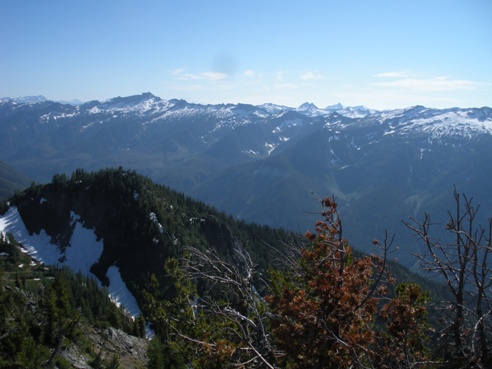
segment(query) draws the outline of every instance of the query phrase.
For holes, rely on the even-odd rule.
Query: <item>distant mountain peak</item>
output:
[[[95,111],[107,110],[108,111],[131,112],[144,113],[155,110],[157,107],[157,105],[165,101],[149,92],[138,95],[135,95],[123,97],[119,96],[105,101],[100,104]]]
[[[183,119],[191,119],[196,121],[205,120],[211,124],[209,128],[204,127],[209,123],[193,127],[201,131],[200,142],[207,143],[207,137],[212,137],[224,128],[228,129],[273,121],[288,120],[288,122],[275,123],[277,127],[300,127],[300,120],[305,121],[314,120],[305,127],[318,123],[322,117],[330,126],[338,124],[363,126],[378,125],[384,122],[389,125],[391,134],[420,134],[424,132],[432,137],[453,136],[469,137],[484,133],[492,134],[492,113],[490,108],[476,108],[462,109],[458,108],[442,109],[429,108],[419,105],[401,109],[379,111],[360,106],[344,106],[340,103],[319,109],[314,103],[306,102],[295,108],[268,103],[261,105],[239,104],[226,104],[204,105],[176,99],[164,100],[150,92],[145,92],[140,94],[123,97],[119,96],[102,102],[96,101],[88,102],[76,107],[52,103],[42,96],[31,96],[13,99],[9,98],[0,99],[1,103],[6,104],[5,109],[10,109],[9,105],[19,104],[27,108],[31,105],[44,108],[39,120],[45,123],[51,122],[56,125],[75,117],[87,117],[88,122],[79,128],[81,132],[99,127],[90,115],[106,115],[105,120],[98,121],[104,125],[122,118],[131,119],[136,130],[140,130],[139,125]],[[286,142],[293,137],[281,136],[282,142]],[[43,101],[45,105],[35,105]]]
[[[344,108],[342,104],[340,103],[336,103],[338,104],[331,105],[326,107],[325,110],[340,110]]]
[[[78,99],[74,99],[70,100],[57,100],[56,102],[63,104],[66,104],[74,106],[78,106],[84,104],[85,102]]]
[[[121,96],[115,97],[105,101],[104,103],[119,103],[121,102],[129,104],[133,104],[138,103],[142,101],[153,99],[161,99],[149,92],[148,92],[137,95],[133,95],[122,97]]]
[[[32,104],[37,103],[44,102],[48,101],[48,99],[41,95],[38,95],[34,96],[28,96],[13,98],[8,97],[0,98],[0,102],[6,102],[11,101],[16,103],[27,104]]]
[[[315,104],[308,102],[306,102],[299,106],[298,110],[317,110],[318,108]]]

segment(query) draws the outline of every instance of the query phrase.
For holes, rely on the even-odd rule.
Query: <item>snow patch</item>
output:
[[[247,150],[242,150],[242,153],[246,154],[255,155],[259,155],[260,153],[251,149]]]
[[[268,154],[269,155],[275,150],[276,146],[274,143],[265,143],[265,147],[267,148]]]
[[[124,282],[121,277],[118,267],[113,265],[107,271],[106,276],[109,278],[110,282],[108,289],[111,300],[119,307],[123,305],[126,310],[134,317],[140,314],[140,309],[134,297],[128,290]]]
[[[14,237],[23,247],[23,251],[27,253],[38,261],[50,265],[66,265],[76,272],[79,271],[85,275],[91,275],[90,270],[91,266],[100,259],[103,249],[103,240],[98,240],[93,230],[84,228],[79,216],[71,211],[71,222],[75,225],[69,246],[62,253],[56,245],[51,243],[51,237],[46,234],[44,230],[37,234],[29,234],[24,224],[16,207],[12,207],[2,216],[0,216],[0,232],[3,234],[11,233]],[[118,267],[113,266],[108,269],[107,273],[110,283],[108,290],[111,299],[118,304],[123,304],[131,316],[138,316],[141,312],[134,297],[126,287],[122,279]],[[100,287],[101,282],[97,281]]]
[[[149,215],[150,220],[159,227],[159,231],[162,235],[164,233],[164,229],[162,225],[158,220],[157,215],[153,212],[152,211]]]
[[[92,230],[84,228],[77,215],[72,212],[71,217],[72,222],[75,226],[69,246],[62,253],[56,245],[51,243],[51,237],[43,230],[38,234],[34,233],[30,235],[24,224],[16,207],[11,207],[7,213],[0,218],[0,230],[5,233],[12,233],[17,242],[21,244],[25,252],[40,262],[50,265],[66,265],[76,272],[81,271],[84,275],[89,275],[91,266],[98,261],[103,249],[103,244],[102,239],[98,241],[96,236]]]

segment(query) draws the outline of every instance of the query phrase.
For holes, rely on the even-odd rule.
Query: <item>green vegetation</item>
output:
[[[149,354],[151,368],[175,367],[222,368],[229,367],[268,368],[432,368],[436,362],[425,345],[429,332],[426,307],[428,296],[415,284],[399,284],[393,297],[388,288],[395,283],[386,270],[386,257],[390,245],[385,242],[382,248],[383,256],[354,256],[346,240],[341,237],[341,225],[334,201],[325,199],[324,220],[317,223],[316,234],[306,233],[310,244],[298,250],[298,258],[285,255],[282,269],[270,270],[270,288],[265,298],[257,293],[254,284],[255,266],[246,251],[237,246],[232,262],[225,261],[212,253],[189,248],[180,265],[172,259],[167,266],[168,275],[172,275],[177,294],[172,301],[157,301],[149,291],[147,301],[153,315],[149,316],[156,329],[156,337]],[[180,359],[166,365],[160,357]]]
[[[447,228],[458,237],[458,243],[448,245],[430,244],[431,249],[439,250],[440,261],[423,257],[430,269],[452,274],[463,268],[463,279],[449,281],[451,300],[431,300],[431,295],[415,283],[402,283],[392,276],[387,266],[387,260],[391,247],[391,240],[373,241],[381,250],[380,256],[355,254],[341,234],[342,226],[335,201],[328,198],[323,200],[323,221],[316,222],[316,233],[306,232],[307,245],[284,255],[283,268],[270,270],[269,288],[264,298],[255,291],[253,275],[257,272],[246,251],[237,246],[232,261],[225,261],[216,254],[189,248],[180,263],[172,259],[165,269],[173,278],[176,294],[172,300],[159,301],[148,291],[147,304],[155,314],[149,316],[157,331],[149,353],[149,368],[221,368],[230,367],[259,368],[376,368],[380,369],[489,368],[492,343],[490,328],[490,270],[487,266],[486,260],[490,247],[492,228],[474,228],[473,221],[476,211],[465,196],[464,210],[458,209]],[[467,298],[456,293],[459,286],[472,295]],[[440,320],[429,320],[429,311],[440,313]],[[426,220],[422,225],[425,237],[428,227]]]
[[[314,231],[302,236],[256,224],[246,224],[135,173],[119,168],[90,173],[79,169],[70,176],[56,174],[49,184],[32,186],[10,199],[30,232],[44,230],[61,249],[68,247],[73,231],[73,214],[105,244],[102,255],[90,270],[105,284],[107,268],[116,264],[127,286],[137,299],[144,315],[133,322],[107,298],[107,291],[100,290],[95,280],[67,270],[35,265],[18,248],[11,236],[2,239],[0,309],[7,318],[0,331],[2,365],[14,367],[63,367],[68,365],[60,354],[62,347],[84,340],[84,327],[115,327],[138,336],[144,336],[145,319],[156,333],[148,345],[146,366],[151,369],[178,368],[369,368],[380,369],[487,368],[490,364],[492,340],[490,326],[490,270],[486,261],[491,249],[492,222],[485,228],[476,225],[477,210],[465,196],[464,205],[455,191],[457,209],[446,228],[455,239],[445,244],[431,237],[429,216],[425,215],[424,222],[405,223],[424,244],[429,253],[420,257],[429,271],[439,271],[446,285],[417,276],[391,260],[393,238],[386,236],[382,242],[373,240],[378,255],[367,255],[352,249],[343,235],[337,204],[332,198],[321,199],[322,209]],[[86,343],[93,367],[119,367],[120,357],[108,355]]]
[[[36,263],[28,256],[21,252],[19,246],[11,236],[2,234],[0,241],[0,314],[2,318],[0,325],[0,368],[66,368],[70,367],[61,352],[75,342],[95,358],[91,342],[83,336],[88,326],[99,327],[115,327],[130,333],[144,334],[128,316],[111,302],[106,291],[101,289],[93,278],[75,274],[69,269],[59,269]],[[103,360],[101,368],[109,368],[109,363]]]
[[[300,240],[300,236],[282,230],[236,220],[213,208],[153,182],[149,178],[119,168],[90,173],[78,169],[68,178],[64,175],[55,175],[50,184],[33,186],[11,198],[11,204],[17,206],[28,231],[38,233],[42,228],[60,248],[66,247],[71,237],[72,212],[79,216],[85,227],[94,229],[96,236],[104,241],[104,250],[99,260],[90,270],[105,284],[107,268],[117,264],[122,277],[130,291],[142,305],[142,291],[149,286],[150,276],[154,273],[162,287],[162,296],[169,296],[163,265],[169,257],[181,258],[185,246],[192,246],[202,250],[214,248],[224,259],[230,259],[234,244],[241,243],[265,274],[271,263],[272,248],[278,250],[287,245]]]

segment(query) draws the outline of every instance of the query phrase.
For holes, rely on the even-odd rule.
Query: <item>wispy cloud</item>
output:
[[[165,84],[165,87],[170,90],[173,91],[185,92],[189,92],[206,91],[210,89],[206,86],[201,84]]]
[[[402,78],[409,77],[408,73],[403,71],[399,71],[397,72],[387,72],[374,75],[374,77],[381,78]]]
[[[325,78],[319,71],[308,71],[299,75],[299,78],[303,80],[311,80],[309,81],[316,80],[321,80]]]
[[[183,69],[175,69],[171,74],[174,79],[181,80],[201,80],[218,81],[227,79],[228,77],[227,73],[215,72],[209,72],[209,71],[197,73],[188,73]]]
[[[251,70],[245,70],[243,73],[244,76],[247,77],[255,77],[256,75],[255,71]]]
[[[469,80],[451,79],[447,77],[435,77],[427,79],[417,78],[405,78],[392,81],[372,83],[371,86],[376,86],[381,87],[415,91],[429,92],[460,91],[467,90],[465,91],[477,90],[482,84],[479,82]]]
[[[277,83],[276,83],[272,86],[276,89],[287,90],[291,90],[299,88],[298,87],[298,85],[294,83],[291,83],[279,82]]]
[[[275,72],[275,80],[279,82],[284,80],[285,78],[290,72],[286,70],[279,70]]]

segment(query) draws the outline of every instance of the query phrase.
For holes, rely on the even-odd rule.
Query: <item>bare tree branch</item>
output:
[[[460,196],[455,188],[453,192],[455,203],[455,213],[448,211],[449,220],[445,227],[454,237],[455,241],[451,243],[441,243],[437,240],[432,240],[430,233],[431,222],[429,214],[425,214],[422,223],[410,217],[410,222],[403,222],[426,246],[426,254],[417,255],[423,269],[429,272],[438,273],[443,279],[453,296],[453,300],[443,310],[452,314],[453,320],[442,319],[445,325],[443,332],[450,330],[452,333],[455,355],[467,358],[479,367],[490,364],[490,354],[492,339],[490,332],[488,334],[485,322],[491,320],[490,298],[492,279],[492,271],[488,263],[488,257],[491,250],[492,230],[492,219],[488,220],[487,229],[477,224],[477,212],[481,206],[474,207],[472,203],[473,198],[469,198],[465,195]]]

